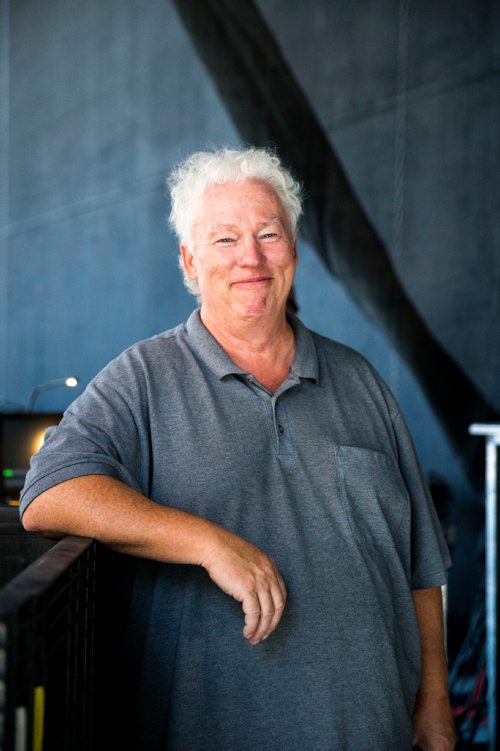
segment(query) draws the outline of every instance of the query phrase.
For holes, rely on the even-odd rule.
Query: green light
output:
[[[2,473],[4,478],[12,478],[14,475],[14,471],[11,469],[4,469]]]

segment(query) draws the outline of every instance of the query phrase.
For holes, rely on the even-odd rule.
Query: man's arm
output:
[[[413,715],[413,744],[426,751],[450,751],[455,748],[456,737],[448,694],[448,677],[444,641],[443,606],[440,586],[428,589],[413,590],[412,594],[419,628],[421,651],[421,679]]]
[[[274,561],[257,547],[215,523],[185,512],[155,503],[121,482],[103,475],[91,475],[72,479],[59,484],[39,495],[25,510],[22,521],[26,530],[53,537],[60,537],[67,534],[95,538],[118,552],[168,563],[194,564],[204,567],[213,581],[225,592],[241,603],[245,616],[244,635],[253,645],[264,639],[276,628],[282,614],[286,598],[286,587]]]

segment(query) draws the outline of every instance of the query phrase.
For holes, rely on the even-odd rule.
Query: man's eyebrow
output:
[[[232,224],[226,224],[222,223],[214,225],[208,227],[207,232],[207,239],[211,240],[218,235],[223,232],[237,232],[237,226]]]
[[[219,224],[211,225],[208,229],[210,233],[219,232],[217,231],[224,230],[233,230],[237,229],[236,225],[228,223],[221,223]]]
[[[276,222],[282,224],[283,224],[282,219],[278,216],[274,216],[257,223],[257,226],[264,226],[271,223]]]

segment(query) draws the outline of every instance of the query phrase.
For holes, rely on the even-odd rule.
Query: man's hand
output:
[[[418,697],[413,715],[413,745],[425,751],[454,751],[456,742],[456,736],[453,719],[448,697],[437,700],[430,698],[426,700]]]
[[[226,530],[220,529],[217,539],[217,544],[213,546],[202,564],[213,581],[225,592],[241,603],[245,618],[244,635],[253,646],[267,638],[274,630],[280,621],[284,608],[287,595],[285,584],[274,561],[257,547]]]

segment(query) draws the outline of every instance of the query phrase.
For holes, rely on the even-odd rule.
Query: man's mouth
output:
[[[272,277],[268,276],[256,276],[254,277],[237,280],[232,284],[240,285],[249,286],[262,284],[271,281]]]

